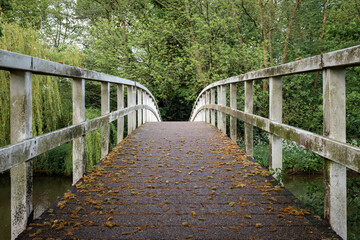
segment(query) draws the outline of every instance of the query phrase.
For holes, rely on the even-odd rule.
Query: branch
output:
[[[256,22],[248,12],[244,5],[244,4],[243,0],[241,1],[241,5],[245,13],[250,19],[254,24],[256,28],[258,27]]]

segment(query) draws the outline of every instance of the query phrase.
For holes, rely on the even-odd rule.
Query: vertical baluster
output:
[[[132,124],[132,130],[133,132],[136,128],[136,126],[137,116],[136,111],[133,111],[132,114],[133,123]],[[136,106],[136,99],[137,93],[136,88],[134,85],[132,88],[133,93],[132,97],[133,95],[132,102],[132,106]]]
[[[105,115],[109,113],[110,111],[110,84],[107,82],[101,82],[101,115]],[[101,158],[105,157],[108,154],[109,150],[110,130],[109,123],[108,123],[101,127],[101,139],[102,137],[101,146]]]
[[[120,84],[118,84],[117,87],[117,109],[120,110],[124,108],[124,85]],[[124,134],[124,117],[119,117],[117,121],[117,143],[119,143],[123,140]]]
[[[281,123],[282,121],[282,77],[273,77],[269,79],[269,89],[270,93],[269,100],[270,98],[269,109],[269,119]],[[274,134],[269,134],[269,143],[270,147],[269,158],[269,167],[275,170],[274,176],[277,177],[282,169],[282,139]]]
[[[146,109],[142,109],[142,124],[145,124],[146,122],[147,113]],[[146,92],[144,91],[142,91],[142,104],[145,105],[146,105]]]
[[[133,97],[132,94],[133,96],[132,86],[127,86],[127,105],[128,107],[132,107],[132,101]],[[130,113],[127,115],[128,129],[128,135],[131,134],[131,133],[133,129],[132,125],[133,121],[133,117],[132,113]]]
[[[253,81],[245,81],[244,85],[245,91],[245,104],[244,109],[245,113],[253,113]],[[253,156],[253,126],[249,124],[245,123],[244,124],[244,140],[245,150],[248,155]]]
[[[231,85],[230,83],[230,108],[237,109],[237,87],[236,83],[232,83]],[[237,119],[231,116],[230,117],[230,137],[235,143],[237,139]]]
[[[340,68],[338,69],[326,69],[323,73],[323,115],[324,123],[323,128],[324,136],[343,142],[346,142],[346,110],[345,75],[345,69]],[[346,185],[346,167],[324,158],[324,213],[325,219],[328,219],[330,224],[337,234],[339,234],[343,239],[347,239],[347,208]]]
[[[85,121],[85,80],[81,79],[73,79],[72,82],[73,87],[72,91],[73,97],[73,124],[78,124]],[[84,175],[85,171],[85,136],[82,136],[73,140],[73,185]]]
[[[226,114],[222,112],[221,111],[220,116],[219,123],[220,129],[222,132],[226,134]],[[221,85],[220,88],[220,105],[225,106],[226,106],[226,85]]]
[[[208,91],[210,90],[206,91],[206,103],[207,105],[210,104],[210,91]],[[210,123],[210,109],[206,109],[206,122],[209,123]]]
[[[12,71],[10,74],[10,138],[11,145],[32,137],[32,75],[30,72],[20,71]],[[32,219],[33,211],[32,195],[33,191],[33,165],[32,160],[20,164],[10,170],[11,178],[11,238],[15,239],[26,227],[28,219]]]
[[[220,105],[221,101],[220,86],[217,86],[217,91],[216,89],[217,95],[217,100],[216,104],[219,105]],[[217,118],[216,125],[217,123],[217,128],[220,129],[220,121],[221,115],[220,117],[221,112],[217,110]]]
[[[216,122],[215,119],[216,121],[215,116],[215,111],[213,108],[211,111],[211,123],[214,127]],[[215,88],[211,88],[211,104],[215,104]]]
[[[141,126],[142,122],[142,109],[140,109],[137,111],[138,115],[138,127]],[[137,94],[138,100],[137,104],[140,105],[142,104],[142,91],[139,87],[138,92],[138,96]]]
[[[205,109],[201,111],[201,121],[204,122],[205,122]],[[204,93],[201,97],[201,105],[199,106],[203,107],[201,106],[205,105],[205,95]]]

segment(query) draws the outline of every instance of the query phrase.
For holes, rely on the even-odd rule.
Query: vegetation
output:
[[[230,0],[222,1],[198,0],[0,0],[0,48],[77,66],[83,67],[137,81],[148,87],[158,101],[163,120],[187,120],[196,96],[204,87],[212,82],[251,71],[284,63],[326,52],[353,46],[360,44],[360,0]],[[283,94],[283,123],[322,134],[322,73],[312,73],[288,77],[284,77]],[[71,82],[66,79],[43,76],[34,76],[33,87],[33,135],[41,134],[72,124],[71,95]],[[359,79],[360,67],[347,69],[346,109],[347,131],[347,141],[359,146],[360,124]],[[38,158],[35,167],[38,171],[63,174],[71,172],[71,145],[64,145]],[[308,171],[321,169],[322,159],[291,144],[284,143],[284,167],[290,169]],[[0,147],[9,144],[9,73],[0,70]],[[268,82],[264,80],[255,82],[254,93],[254,114],[268,117]],[[99,115],[99,84],[86,82],[86,115],[91,118]],[[96,131],[87,136],[87,166],[94,164],[93,159],[99,159],[100,134]],[[267,134],[256,131],[259,140],[255,152],[256,159],[266,167]],[[239,86],[238,108],[243,109],[243,87]],[[111,135],[115,136],[114,127]]]

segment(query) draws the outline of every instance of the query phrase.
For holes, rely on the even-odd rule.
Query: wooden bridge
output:
[[[223,80],[210,85],[201,92],[196,102],[189,123],[154,123],[161,120],[155,99],[149,91],[139,83],[87,70],[0,50],[0,69],[10,71],[11,145],[0,148],[0,173],[11,168],[11,192],[12,238],[29,239],[59,238],[64,239],[117,239],[121,238],[142,239],[192,239],[320,239],[340,236],[346,240],[346,167],[360,172],[360,149],[345,143],[345,67],[360,65],[360,45],[352,48],[337,51]],[[252,126],[258,127],[270,133],[270,167],[275,170],[275,178],[282,167],[281,139],[287,139],[324,157],[325,207],[325,217],[336,234],[328,228],[327,223],[316,219],[279,183],[252,159]],[[281,123],[282,115],[282,76],[322,70],[323,80],[324,136],[319,135]],[[40,74],[73,78],[73,126],[32,138],[32,117],[31,74]],[[73,140],[73,187],[56,202],[38,219],[32,220],[32,158]],[[85,134],[98,128],[102,129],[102,161],[93,171],[84,174]],[[85,121],[85,95],[84,84],[86,80],[101,81],[101,117]],[[269,92],[270,98],[269,119],[253,115],[253,81],[269,78],[270,86]],[[118,146],[109,153],[109,122],[118,121]],[[237,137],[237,118],[245,123],[245,153],[233,142]],[[118,97],[118,111],[109,112],[109,84],[116,84]],[[242,82],[245,86],[245,110],[237,110],[237,84]],[[226,115],[230,115],[230,139],[226,137]],[[124,117],[127,118],[129,136],[123,140],[124,126]],[[127,103],[125,109],[124,96],[124,84],[126,88]],[[226,86],[230,86],[230,96],[226,96]]]

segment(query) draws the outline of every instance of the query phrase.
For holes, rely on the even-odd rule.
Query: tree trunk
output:
[[[284,48],[283,51],[282,63],[283,65],[286,61],[288,47],[291,31],[292,27],[296,14],[298,8],[300,3],[300,0],[296,0],[296,2],[292,15],[287,31],[285,42]]]
[[[330,0],[327,0],[324,7],[324,15],[322,28],[322,32],[319,42],[318,54],[321,54],[320,44],[324,36],[326,21],[327,11],[327,7],[329,3]],[[317,93],[316,92],[316,89],[317,83],[319,72],[317,72],[316,75],[314,83],[313,94]]]
[[[187,18],[187,22],[189,26],[191,42],[190,44],[192,49],[194,50],[189,54],[193,55],[194,60],[192,61],[194,62],[198,78],[198,80],[200,83],[200,84],[204,83],[202,68],[201,63],[200,55],[198,45],[194,32],[192,21],[191,22],[190,8],[187,0],[184,1],[184,2],[186,18]]]
[[[260,14],[260,25],[262,32],[263,42],[264,58],[263,67],[266,68],[268,67],[268,55],[267,36],[267,32],[265,26],[264,11],[265,9],[263,0],[259,0]],[[263,91],[266,91],[268,87],[268,81],[264,79],[263,82]]]

